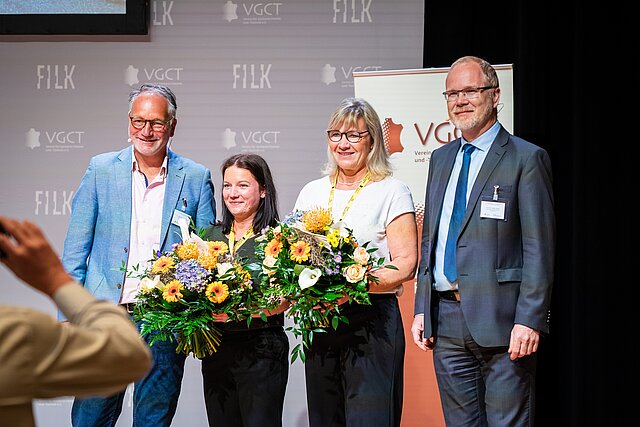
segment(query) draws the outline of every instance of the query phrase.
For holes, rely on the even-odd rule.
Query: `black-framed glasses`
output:
[[[158,119],[148,120],[138,117],[130,117],[130,122],[133,127],[138,130],[143,129],[148,122],[154,132],[161,132],[166,130],[170,123],[171,123],[172,119],[164,121]]]
[[[343,134],[349,143],[356,143],[360,141],[368,132],[367,130],[361,132],[353,131],[341,132],[337,130],[327,130],[327,134],[329,139],[333,142],[341,142]]]
[[[471,87],[457,91],[446,91],[442,93],[447,102],[453,102],[457,101],[459,96],[461,96],[466,99],[473,99],[477,98],[482,91],[490,89],[495,89],[495,86],[486,86],[482,87]]]

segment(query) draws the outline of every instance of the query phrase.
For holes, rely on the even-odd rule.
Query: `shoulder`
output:
[[[329,176],[324,176],[324,177],[311,181],[304,185],[300,193],[304,193],[316,191],[320,189],[327,188],[331,187],[330,186]]]
[[[381,180],[372,183],[372,188],[376,188],[376,192],[381,191],[392,193],[398,193],[400,194],[405,193],[410,194],[410,190],[407,184],[400,180],[391,176],[389,176]]]
[[[209,227],[205,230],[204,239],[210,241],[216,241],[225,239],[225,236],[224,236],[222,224],[218,223],[214,225]]]
[[[169,167],[173,166],[181,168],[188,169],[192,173],[196,172],[199,173],[209,173],[210,175],[210,170],[205,166],[189,158],[180,155],[170,150],[169,149],[168,156],[169,156],[168,161]]]
[[[132,153],[132,149],[130,146],[118,151],[107,152],[95,155],[91,160],[91,163],[97,166],[106,165],[112,163],[118,159],[122,160],[127,159],[131,160]]]

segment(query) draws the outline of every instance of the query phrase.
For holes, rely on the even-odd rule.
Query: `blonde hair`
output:
[[[367,167],[372,176],[372,180],[378,181],[393,174],[387,151],[384,142],[381,123],[378,114],[368,102],[361,98],[351,97],[344,99],[332,114],[329,121],[328,129],[338,129],[344,125],[351,126],[356,126],[359,119],[363,119],[370,137],[371,137],[372,148],[367,157]],[[333,157],[331,149],[328,145],[327,151],[328,159],[322,172],[327,175],[332,176],[338,172],[338,167]]]

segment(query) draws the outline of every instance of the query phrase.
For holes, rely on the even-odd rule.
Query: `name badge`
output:
[[[483,218],[495,219],[504,220],[505,218],[506,203],[498,201],[481,201],[480,217]]]
[[[184,224],[188,227],[190,225],[191,221],[191,216],[186,213],[182,211],[175,209],[172,218],[171,223],[179,227],[183,224]]]

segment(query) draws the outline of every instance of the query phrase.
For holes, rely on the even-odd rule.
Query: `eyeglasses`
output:
[[[167,127],[170,123],[172,119],[166,121],[158,120],[160,119],[147,120],[137,117],[130,117],[131,124],[135,129],[139,130],[143,129],[148,122],[150,125],[152,130],[156,132],[160,132],[165,131]]]
[[[443,92],[444,97],[447,102],[456,102],[460,94],[464,99],[473,99],[477,98],[482,91],[490,89],[495,89],[495,86],[485,86],[483,87],[472,87],[457,91],[447,91]]]
[[[355,131],[341,132],[337,130],[327,130],[327,134],[329,139],[333,142],[341,142],[343,134],[345,136],[348,142],[353,143],[357,143],[369,132],[365,130],[361,132]]]

